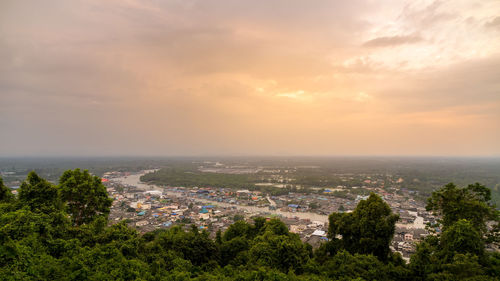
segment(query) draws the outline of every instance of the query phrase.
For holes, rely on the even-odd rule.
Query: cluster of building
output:
[[[213,235],[219,230],[223,231],[237,220],[245,219],[250,221],[253,216],[271,217],[276,215],[289,226],[290,231],[298,234],[302,240],[316,246],[327,240],[327,227],[328,215],[334,212],[351,212],[360,200],[367,199],[367,195],[356,194],[357,188],[378,194],[389,204],[392,210],[400,216],[391,248],[407,258],[415,251],[415,243],[430,233],[425,229],[427,223],[433,223],[436,219],[425,210],[425,203],[414,199],[415,192],[395,187],[392,193],[390,188],[384,188],[381,181],[369,179],[365,181],[367,185],[356,187],[339,186],[332,188],[317,188],[316,192],[303,193],[293,192],[278,196],[271,196],[260,191],[240,190],[213,187],[209,188],[163,187],[148,186],[144,184],[130,185],[118,180],[126,175],[117,172],[107,174],[104,180],[110,194],[114,199],[110,219],[111,223],[126,220],[130,226],[136,227],[142,232],[179,225],[188,226],[194,224],[200,229],[205,229]],[[340,190],[344,196],[336,196]]]
[[[245,215],[235,208],[227,207],[220,207],[213,205],[200,203],[191,198],[186,198],[163,195],[161,191],[155,190],[144,191],[112,182],[107,183],[109,193],[114,199],[110,215],[110,223],[115,223],[124,220],[131,226],[136,228],[142,232],[146,232],[161,228],[171,227],[173,225],[189,225],[194,224],[201,229],[206,229],[211,232],[215,232],[219,229],[223,230],[237,219]]]
[[[142,232],[146,232],[161,228],[167,228],[177,224],[187,228],[194,224],[201,230],[205,229],[213,235],[219,230],[224,231],[237,220],[246,220],[251,221],[254,216],[278,217],[289,226],[291,231],[300,235],[300,237],[314,245],[326,240],[327,227],[325,221],[317,221],[304,217],[294,216],[292,212],[290,216],[277,215],[270,207],[273,199],[245,190],[241,190],[225,194],[219,197],[208,189],[193,189],[177,188],[175,192],[171,189],[163,191],[159,190],[143,190],[131,185],[125,185],[112,179],[104,182],[107,187],[108,192],[114,199],[109,219],[111,224],[125,220],[131,226]],[[268,203],[267,207],[252,205],[243,205],[244,202],[253,202],[265,199]],[[280,208],[287,211],[302,212],[300,206],[291,205]]]

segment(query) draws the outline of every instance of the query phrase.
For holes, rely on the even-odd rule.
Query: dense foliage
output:
[[[492,241],[486,233],[495,234],[486,220],[475,220],[476,216],[471,214],[454,214],[456,208],[447,208],[457,198],[447,192],[448,186],[436,192],[429,202],[429,208],[441,214],[443,218],[442,232],[431,236],[418,245],[418,251],[407,265],[399,255],[388,251],[397,218],[382,199],[373,194],[366,201],[361,201],[354,212],[347,214],[334,214],[330,217],[329,240],[315,252],[309,244],[302,243],[297,235],[289,232],[285,224],[277,219],[254,218],[253,222],[237,221],[223,233],[219,232],[213,240],[207,232],[198,230],[195,226],[177,226],[141,235],[123,223],[107,226],[108,203],[104,188],[98,180],[84,171],[67,171],[56,187],[33,172],[21,185],[18,196],[13,196],[0,179],[0,280],[7,280],[468,280],[497,280],[500,275],[500,254],[486,251],[485,246]],[[461,209],[460,212],[486,212],[491,215],[487,220],[498,221],[498,212],[489,203],[489,198],[482,186],[473,186],[460,198],[462,204],[486,208]],[[85,193],[82,198],[77,193]]]
[[[427,210],[433,211],[437,214],[441,215],[442,219],[440,221],[444,230],[452,226],[459,220],[466,220],[482,235],[488,235],[490,239],[496,240],[498,235],[498,228],[487,229],[487,222],[492,221],[498,221],[498,212],[490,202],[491,198],[491,191],[486,187],[478,183],[469,185],[464,188],[459,188],[451,182],[439,190],[432,193],[432,195],[428,200]]]
[[[334,248],[330,250],[346,249],[350,252],[364,254],[370,254],[375,256],[381,260],[386,261],[390,255],[389,245],[393,237],[395,228],[395,224],[399,217],[398,215],[392,214],[390,207],[379,197],[372,193],[367,200],[361,201],[353,212],[349,213],[334,213],[329,216],[329,227],[328,231],[330,242]],[[342,238],[336,238],[338,234]]]
[[[73,224],[78,225],[91,222],[96,216],[107,216],[110,211],[110,207],[112,203],[112,199],[108,198],[106,189],[102,184],[100,178],[93,176],[87,171],[80,171],[78,168],[73,171],[71,170],[64,172],[59,181],[59,190],[62,200],[66,202],[67,211],[71,216]]]
[[[141,181],[162,185],[164,184],[172,186],[203,187],[222,187],[245,188],[255,188],[254,183],[258,181],[258,178],[253,174],[232,174],[210,173],[205,173],[198,171],[196,167],[190,167],[178,166],[176,167],[168,167],[141,176]]]

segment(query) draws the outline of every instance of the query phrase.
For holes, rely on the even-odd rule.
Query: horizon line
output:
[[[101,159],[106,158],[139,158],[143,159],[148,158],[152,159],[165,158],[288,158],[286,157],[293,158],[480,158],[491,159],[500,158],[500,155],[433,155],[426,154],[422,155],[416,154],[341,154],[327,154],[323,155],[313,154],[276,154],[272,155],[258,154],[246,154],[248,155],[240,154],[205,154],[191,155],[187,154],[157,155],[142,155],[138,154],[128,155],[124,154],[120,155],[113,154],[107,155],[71,155],[66,155],[0,155],[0,159],[24,159],[57,158],[61,159],[78,158],[84,159],[97,158]]]

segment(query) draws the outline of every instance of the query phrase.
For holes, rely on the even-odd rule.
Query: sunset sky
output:
[[[1,0],[0,5],[0,156],[133,155],[383,155],[500,156],[500,0],[405,1],[399,0],[299,1],[173,0],[121,0],[43,1]]]

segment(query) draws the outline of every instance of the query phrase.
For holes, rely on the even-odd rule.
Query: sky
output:
[[[45,1],[1,0],[0,5],[0,156],[100,156],[139,155],[143,156],[198,155],[403,155],[430,156],[500,156],[500,0],[405,1],[401,0],[298,1],[294,0],[253,1],[223,0],[74,0]]]

